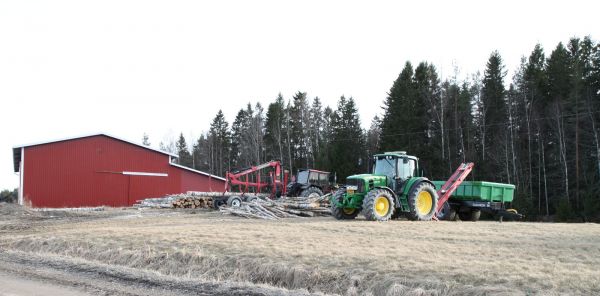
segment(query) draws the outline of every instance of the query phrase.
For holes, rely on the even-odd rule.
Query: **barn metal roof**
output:
[[[40,142],[31,143],[22,145],[18,145],[13,147],[13,158],[14,172],[19,172],[19,164],[21,160],[21,148],[42,145],[47,144],[84,138],[96,136],[104,136],[118,140],[124,142],[150,150],[151,150],[167,155],[178,158],[178,155],[157,149],[149,147],[139,143],[134,142],[115,136],[111,135],[107,133],[92,133],[94,134],[89,134],[73,137],[57,139]],[[204,174],[208,174],[199,171],[195,171]]]
[[[216,179],[224,181],[226,181],[226,179],[225,178],[214,175],[204,172],[193,169],[188,167],[173,163],[169,163],[173,166],[186,170],[204,175]]]

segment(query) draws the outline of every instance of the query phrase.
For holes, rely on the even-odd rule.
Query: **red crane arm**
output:
[[[438,213],[442,208],[444,204],[468,175],[472,170],[475,164],[471,162],[469,163],[462,163],[459,167],[446,182],[440,189],[438,192],[439,199],[438,200],[435,217],[437,217]]]

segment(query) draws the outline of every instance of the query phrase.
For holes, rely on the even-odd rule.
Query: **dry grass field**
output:
[[[600,295],[600,224],[563,224],[476,222],[425,222],[391,221],[384,223],[362,221],[337,221],[332,218],[311,218],[276,221],[250,220],[207,211],[110,210],[104,212],[65,216],[46,213],[44,217],[37,215],[0,219],[0,250],[6,255],[69,259],[167,276],[186,281],[230,282],[284,289],[257,294],[308,293],[355,295],[545,295],[563,294]]]

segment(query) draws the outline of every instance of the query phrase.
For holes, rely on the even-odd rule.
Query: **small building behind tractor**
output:
[[[287,184],[286,196],[301,197],[317,197],[331,192],[335,187],[335,174],[323,171],[311,169],[299,169],[294,181]]]

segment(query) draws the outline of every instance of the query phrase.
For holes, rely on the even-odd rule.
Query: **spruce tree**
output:
[[[507,182],[509,177],[505,174],[505,154],[501,147],[504,147],[507,139],[507,135],[506,130],[508,118],[507,108],[505,99],[506,93],[504,85],[504,79],[506,75],[502,59],[498,52],[494,51],[488,60],[482,83],[482,90],[481,97],[483,110],[481,110],[484,119],[482,123],[483,131],[483,142],[482,153],[484,158],[480,166],[484,178],[498,178],[500,175],[502,181]]]
[[[345,180],[347,176],[362,172],[361,168],[365,165],[368,159],[363,159],[365,142],[364,137],[364,133],[361,127],[359,115],[353,98],[346,99],[343,95],[338,102],[338,107],[332,118],[332,140],[329,157],[331,164],[331,168],[335,169],[339,181]]]
[[[228,123],[225,119],[223,112],[220,109],[210,125],[208,140],[210,147],[209,151],[210,155],[210,160],[209,165],[211,173],[224,176],[226,171],[231,169],[230,157],[231,149],[231,135],[229,129]]]
[[[414,96],[413,69],[412,64],[407,61],[399,76],[394,82],[385,101],[384,106],[385,111],[381,126],[381,149],[386,151],[406,149],[407,138],[400,136],[411,132],[407,128],[410,124],[409,120],[410,109],[407,109],[410,103],[410,98]]]
[[[265,131],[264,138],[266,158],[268,160],[280,160],[284,165],[285,163],[285,135],[284,125],[285,109],[285,105],[283,97],[280,92],[275,102],[269,104],[266,115],[265,124]]]
[[[181,132],[178,141],[176,145],[178,154],[179,155],[178,162],[179,164],[190,168],[193,166],[192,161],[193,163],[192,157],[189,151],[185,138]]]
[[[571,60],[568,51],[560,42],[550,55],[547,62],[548,91],[548,95],[546,103],[544,107],[546,120],[546,135],[548,140],[545,144],[547,158],[549,163],[560,163],[560,168],[556,174],[550,175],[550,184],[554,185],[551,191],[561,194],[564,208],[570,208],[569,175],[569,164],[571,157],[571,149],[567,145],[569,141],[567,134],[573,134],[572,128],[567,119],[566,114],[571,114],[572,107],[568,104],[572,86],[572,75]],[[557,200],[556,205],[560,203]]]
[[[309,136],[310,131],[309,116],[310,112],[306,92],[297,92],[292,99],[293,104],[290,110],[291,130],[291,140],[293,160],[292,169],[294,173],[297,169],[309,167],[309,147],[310,143]]]

